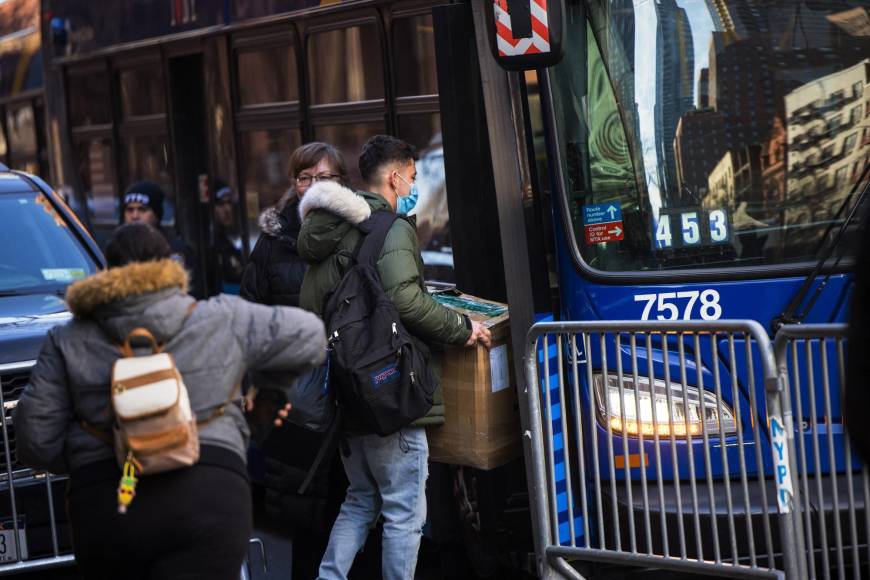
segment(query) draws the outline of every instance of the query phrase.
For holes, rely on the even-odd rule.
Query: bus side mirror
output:
[[[483,0],[487,24],[491,50],[496,61],[502,68],[515,71],[545,68],[557,64],[563,56],[564,14],[564,0]]]

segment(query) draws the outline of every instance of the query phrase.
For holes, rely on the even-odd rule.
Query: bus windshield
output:
[[[566,57],[549,75],[567,218],[576,247],[587,266],[604,271],[669,270],[781,264],[811,261],[826,231],[843,219],[837,212],[859,183],[870,158],[870,0],[585,0],[568,1]]]

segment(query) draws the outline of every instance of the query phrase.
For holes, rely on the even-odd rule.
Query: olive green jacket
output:
[[[304,278],[300,294],[300,307],[321,315],[327,293],[335,288],[346,270],[361,235],[355,226],[369,217],[372,211],[393,209],[380,195],[366,192],[355,192],[336,183],[320,182],[307,191],[299,207],[302,225],[297,242],[298,254],[310,266]],[[428,343],[463,345],[471,335],[471,325],[467,318],[442,306],[427,293],[424,283],[423,266],[414,221],[401,215],[393,224],[387,236],[377,262],[377,267],[385,293],[392,300],[406,329],[418,338]],[[439,384],[435,394],[435,403],[427,416],[415,422],[415,426],[437,425],[444,422],[443,395]]]

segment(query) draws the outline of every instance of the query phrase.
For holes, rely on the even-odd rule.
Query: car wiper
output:
[[[870,164],[867,164],[849,194],[841,205],[834,218],[828,226],[817,249],[816,253],[819,257],[812,271],[804,280],[782,313],[773,319],[771,324],[774,335],[783,324],[798,324],[802,322],[815,304],[829,281],[832,274],[846,253],[840,245],[848,228],[858,214],[860,208],[870,188],[870,182],[867,178],[870,173]],[[798,312],[813,284],[832,255],[838,249],[840,250],[831,269],[818,285],[802,310]],[[833,238],[829,237],[837,220],[841,217],[851,203],[851,208]],[[860,187],[860,192],[855,202],[850,203]]]
[[[21,296],[27,294],[25,293],[20,291],[14,290],[0,290],[0,297],[6,297]]]
[[[25,296],[37,294],[53,294],[62,298],[64,297],[66,288],[53,288],[43,289],[39,288],[37,289],[29,288],[25,290],[0,290],[0,297],[12,297]]]

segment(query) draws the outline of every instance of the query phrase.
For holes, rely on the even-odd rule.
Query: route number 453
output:
[[[722,315],[722,308],[720,304],[720,295],[718,291],[711,289],[675,292],[666,292],[654,294],[640,294],[634,296],[634,302],[646,302],[641,316],[641,320],[649,320],[654,306],[657,312],[656,319],[670,321],[680,319],[680,307],[682,307],[682,320],[692,320],[693,310],[696,306],[702,320],[719,320]]]

